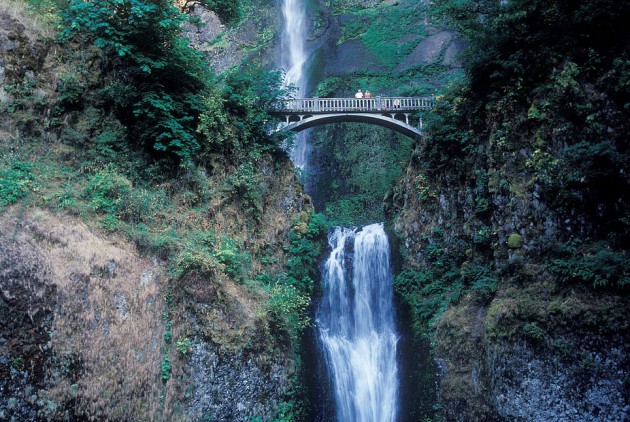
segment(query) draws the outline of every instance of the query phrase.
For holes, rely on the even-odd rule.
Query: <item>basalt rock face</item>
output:
[[[130,245],[109,241],[94,234],[84,225],[70,218],[60,219],[44,211],[33,209],[25,213],[12,210],[3,214],[0,256],[0,308],[3,315],[0,331],[0,370],[3,374],[0,395],[0,412],[6,420],[55,420],[80,418],[89,415],[105,418],[116,418],[135,413],[150,412],[150,406],[159,400],[159,363],[161,356],[158,346],[162,329],[159,289],[161,268],[150,260],[140,258]]]
[[[483,154],[474,153],[467,157],[469,168],[464,176],[453,167],[430,174],[419,162],[432,141],[428,137],[421,142],[401,182],[385,200],[395,227],[408,253],[404,264],[428,275],[416,296],[418,303],[444,303],[444,309],[431,308],[440,316],[430,321],[438,367],[438,399],[446,420],[465,421],[501,420],[566,421],[575,420],[620,421],[627,418],[630,406],[627,376],[630,370],[629,347],[630,327],[626,316],[630,301],[623,290],[560,281],[550,269],[549,245],[558,244],[567,235],[594,236],[598,222],[577,210],[572,211],[572,217],[553,207],[526,171],[517,171],[518,163],[529,152],[518,150],[500,166],[482,146]],[[443,290],[433,281],[437,279],[460,281]],[[480,183],[479,174],[488,175]],[[492,169],[480,172],[488,164]],[[467,288],[457,283],[471,283]]]
[[[46,367],[50,358],[50,343],[56,292],[56,287],[51,278],[52,270],[50,263],[43,258],[41,250],[34,241],[8,239],[4,237],[0,242],[0,369],[0,418],[5,419],[11,416],[24,420],[32,420],[38,417],[37,391],[45,385]]]
[[[630,410],[627,399],[627,393],[620,387],[624,382],[621,375],[627,372],[627,360],[628,348],[623,338],[605,338],[592,334],[583,338],[567,334],[564,338],[565,344],[578,353],[574,356],[559,356],[551,354],[541,354],[527,345],[511,345],[496,357],[491,349],[489,358],[492,364],[494,382],[492,391],[497,412],[502,417],[508,420],[601,421],[623,421],[628,419]]]
[[[5,79],[12,82],[23,80],[27,72],[38,72],[43,66],[46,55],[51,43],[39,40],[30,33],[26,26],[18,21],[9,13],[0,9],[0,82],[5,82]]]
[[[281,360],[266,362],[258,354],[228,353],[209,343],[192,344],[191,361],[191,383],[194,387],[195,392],[187,411],[187,418],[198,421],[204,417],[213,420],[224,420],[244,422],[250,421],[253,414],[264,420],[273,420],[282,399],[282,394],[288,390],[288,369],[285,362]]]
[[[99,221],[103,215],[89,211],[81,217],[73,205],[58,206],[59,173],[50,180],[45,170],[33,177],[43,181],[45,194],[34,188],[28,200],[7,206],[0,200],[0,420],[204,420],[231,420],[272,419],[285,397],[295,370],[294,355],[287,349],[277,350],[269,338],[265,310],[268,294],[228,275],[224,264],[213,261],[214,272],[192,271],[174,280],[171,249],[163,254],[129,239],[126,234],[104,229]],[[58,94],[59,75],[69,68],[65,46],[46,40],[24,21],[27,15],[0,15],[0,144],[21,160],[34,161],[46,154],[71,167],[75,148],[50,122]],[[306,225],[312,209],[286,156],[279,154],[261,156],[251,169],[255,174],[249,186],[259,196],[256,209],[241,207],[240,191],[230,195],[223,191],[227,178],[234,177],[234,164],[221,156],[212,156],[208,170],[199,173],[218,189],[206,216],[189,224],[199,224],[199,230],[238,240],[251,277],[264,271],[283,271],[294,224]],[[94,107],[64,109],[59,123],[90,120],[106,126],[113,121]],[[83,75],[98,86],[102,64],[91,55]],[[212,26],[197,37],[206,41],[223,30],[213,13],[204,12]],[[93,131],[77,128],[76,134],[86,140],[81,149],[94,146]],[[241,57],[216,57],[217,68],[230,67]],[[242,49],[257,36],[253,32],[238,39]],[[179,190],[181,179],[173,182],[172,193]],[[85,191],[73,192],[82,204]],[[87,46],[71,46],[80,52]]]
[[[225,72],[245,61],[257,60],[266,63],[273,54],[268,51],[270,38],[281,29],[281,16],[278,5],[274,1],[260,0],[255,3],[256,12],[249,15],[237,25],[227,25],[219,19],[216,13],[196,1],[187,11],[192,19],[184,25],[184,30],[194,48],[204,53],[210,66],[218,73]]]
[[[185,354],[185,360],[175,376],[186,380],[181,387],[186,399],[186,406],[183,415],[184,420],[220,420],[249,421],[253,418],[273,419],[290,388],[297,365],[289,347],[278,348],[271,339],[269,324],[265,317],[264,298],[241,283],[237,283],[222,274],[192,271],[179,281],[177,290],[173,292],[173,305],[172,312],[174,323],[173,338],[188,337],[192,341]],[[265,195],[263,212],[253,231],[240,210],[233,207],[217,207],[215,216],[218,225],[237,236],[247,238],[247,252],[253,256],[265,256],[282,266],[285,261],[284,251],[288,250],[291,228],[312,210],[310,200],[303,192],[290,161],[286,158],[276,162],[263,159],[259,164],[262,175]]]
[[[177,289],[171,290],[165,262],[156,257],[143,256],[131,243],[105,235],[68,216],[60,217],[36,208],[27,210],[13,208],[2,214],[0,244],[0,415],[2,420],[79,420],[92,417],[102,420],[120,420],[151,415],[166,415],[171,420],[222,420],[249,421],[253,417],[272,419],[288,391],[296,367],[291,354],[284,351],[271,352],[265,320],[258,315],[264,299],[221,275],[191,273],[177,282]],[[275,177],[269,188],[277,188],[278,196],[268,202],[263,218],[266,226],[265,239],[251,239],[252,244],[264,242],[267,256],[275,250],[279,261],[295,215],[309,209],[309,202],[303,195],[291,170],[282,177]],[[174,298],[169,324],[164,319],[167,311],[165,298]],[[237,224],[233,210],[224,210],[227,224]],[[170,365],[172,377],[163,379],[164,362]],[[165,354],[166,346],[181,342]],[[269,177],[278,176],[270,166]]]
[[[438,31],[434,34],[421,41],[415,48],[394,70],[397,73],[403,72],[414,67],[432,65],[436,64],[454,68],[462,65],[460,56],[466,46],[466,42],[453,30]]]
[[[434,27],[423,21],[416,22],[418,26],[424,28],[426,34],[422,36],[395,31],[386,41],[397,39],[399,43],[409,43],[414,46],[410,51],[400,52],[393,49],[384,52],[385,60],[371,52],[374,47],[361,37],[366,27],[380,23],[370,22],[359,14],[343,13],[336,15],[322,2],[320,9],[313,19],[320,23],[314,29],[309,40],[309,46],[314,52],[316,62],[313,69],[319,79],[338,76],[350,76],[354,74],[371,74],[388,73],[391,69],[396,74],[428,66],[444,66],[444,70],[461,68],[461,55],[467,44],[456,31]],[[371,2],[356,2],[358,10],[377,7]],[[356,36],[347,28],[355,28]],[[391,63],[397,63],[392,69]],[[397,24],[393,22],[386,25]]]

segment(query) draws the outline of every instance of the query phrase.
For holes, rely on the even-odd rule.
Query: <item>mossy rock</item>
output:
[[[524,240],[522,236],[516,233],[513,233],[508,237],[507,244],[510,249],[520,249],[523,245]]]

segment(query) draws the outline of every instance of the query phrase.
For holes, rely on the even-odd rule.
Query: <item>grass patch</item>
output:
[[[425,26],[418,24],[425,14],[424,4],[413,1],[401,1],[393,4],[383,3],[376,7],[359,10],[353,10],[352,17],[346,20],[341,27],[341,34],[338,43],[353,39],[359,39],[379,60],[383,64],[391,68],[398,64],[400,60],[412,51],[422,37],[426,35]]]

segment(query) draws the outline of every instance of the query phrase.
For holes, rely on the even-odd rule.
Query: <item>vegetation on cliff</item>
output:
[[[584,359],[623,346],[630,327],[619,311],[627,307],[630,260],[628,238],[629,151],[628,40],[624,26],[630,14],[627,3],[594,0],[585,2],[537,1],[484,2],[470,1],[439,2],[433,9],[436,17],[466,34],[470,44],[464,63],[465,75],[441,93],[427,122],[428,136],[419,144],[404,180],[407,188],[394,191],[392,210],[397,211],[396,224],[407,245],[406,268],[396,279],[397,288],[414,315],[416,333],[426,333],[435,343],[437,356],[444,357],[449,374],[442,382],[442,401],[447,419],[466,414],[468,418],[484,418],[500,409],[503,417],[534,417],[536,409],[510,407],[508,396],[496,392],[511,382],[501,365],[510,365],[499,356],[521,340],[542,360],[566,361],[566,353],[581,353]],[[557,393],[586,413],[592,404],[583,394],[589,376],[602,376],[596,365],[585,371],[568,364],[562,368],[576,384]],[[616,361],[620,368],[627,368],[628,361]],[[551,412],[561,411],[547,404]]]
[[[62,386],[44,398],[52,405],[24,404],[38,418],[62,418],[66,409],[80,417],[122,419],[183,417],[191,384],[189,358],[199,343],[211,344],[220,355],[253,354],[255,362],[270,373],[272,365],[283,364],[287,371],[264,394],[288,394],[300,332],[308,323],[307,311],[316,270],[320,222],[313,218],[309,199],[303,195],[291,164],[282,148],[283,138],[266,135],[274,120],[266,113],[267,103],[282,95],[280,75],[256,65],[238,66],[226,74],[216,75],[209,70],[202,55],[190,47],[181,26],[187,18],[169,1],[71,1],[58,8],[55,2],[35,1],[27,4],[60,25],[60,34],[48,29],[53,38],[37,37],[27,25],[41,24],[26,17],[27,3],[12,3],[14,15],[3,17],[3,26],[10,34],[10,43],[2,56],[3,82],[0,97],[1,144],[0,169],[0,208],[7,222],[33,215],[31,210],[44,208],[71,221],[82,220],[101,236],[128,242],[159,264],[164,276],[159,284],[160,306],[148,307],[164,335],[154,344],[161,356],[158,363],[128,374],[151,384],[142,398],[112,389],[124,363],[107,369],[107,352],[125,362],[144,356],[118,351],[122,343],[105,343],[102,359],[78,339],[87,326],[65,323],[71,314],[54,313],[54,328],[58,332],[45,356],[52,370],[45,374],[27,371],[36,358],[31,347],[15,343],[9,359],[19,359],[28,379],[44,391],[53,382]],[[90,289],[87,297],[97,307],[109,304],[108,294],[93,297]],[[71,354],[76,364],[61,371],[62,354]],[[220,9],[236,2],[211,2],[222,13],[236,13],[236,9]],[[282,407],[286,419],[298,411],[294,404]],[[87,389],[90,376],[104,381]],[[17,54],[29,59],[16,61]]]

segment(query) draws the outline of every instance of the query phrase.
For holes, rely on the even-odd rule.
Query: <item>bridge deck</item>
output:
[[[284,114],[296,114],[309,113],[313,114],[324,113],[331,113],[354,112],[364,113],[377,112],[410,112],[430,110],[433,105],[433,97],[376,97],[367,99],[345,98],[309,98],[293,99],[284,101],[274,112]]]

